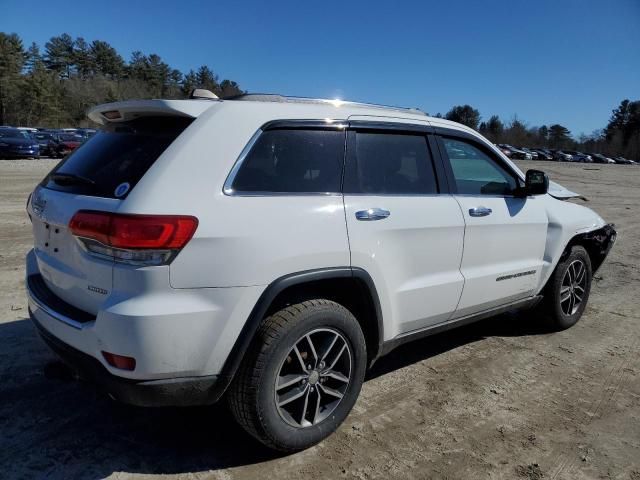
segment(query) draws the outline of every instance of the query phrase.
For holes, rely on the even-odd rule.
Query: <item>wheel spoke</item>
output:
[[[576,290],[580,290],[584,295],[585,290],[584,288],[578,285],[576,285],[574,291]]]
[[[336,390],[331,388],[324,385],[319,385],[320,389],[325,393],[332,396],[337,398],[340,399],[344,396],[343,395],[342,393]]]
[[[329,364],[328,370],[332,370],[339,360],[346,348],[346,343],[344,343],[330,365]]]
[[[308,385],[303,388],[293,389],[281,396],[278,402],[278,406],[283,406],[303,396],[308,388]]]
[[[302,369],[304,372],[308,372],[306,365],[302,357],[298,348],[297,349],[297,345],[296,344],[293,348],[294,351]]]
[[[350,379],[346,377],[346,376],[339,372],[332,370],[327,370],[321,374],[321,377],[328,377],[339,381],[344,383],[348,383]]]
[[[306,337],[305,337],[308,343],[311,350],[311,352],[314,358],[315,363],[316,367],[319,362],[318,356],[316,352],[316,350],[311,339],[310,335],[306,335]]]
[[[582,297],[579,295],[574,291],[574,304],[578,304],[582,301]]]
[[[338,335],[336,334],[334,334],[334,336],[330,344],[320,359],[320,362],[322,362],[326,359],[327,355],[328,355],[338,339]]]
[[[561,296],[560,301],[562,303],[563,303],[571,297],[571,292],[569,291],[563,296]]]
[[[307,387],[304,401],[300,423],[301,425],[304,424],[306,417],[307,412],[310,389],[308,388]]]
[[[585,275],[586,267],[585,269],[584,264],[580,263],[578,268],[579,268],[576,280],[577,283],[581,283]]]
[[[288,375],[280,376],[276,390],[280,390],[295,384],[307,378],[309,376],[305,374],[290,374]]]
[[[574,302],[574,297],[572,293],[570,296],[568,312],[568,313],[566,314],[571,315],[573,314]]]
[[[566,286],[560,289],[560,293],[561,297],[567,292],[570,290],[570,286]]]
[[[314,415],[312,422],[314,424],[316,424],[318,420],[318,416],[320,411],[321,403],[321,396],[320,391],[317,387],[315,390],[317,398]]]

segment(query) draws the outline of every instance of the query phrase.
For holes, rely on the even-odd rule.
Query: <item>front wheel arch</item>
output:
[[[598,229],[576,235],[571,238],[565,247],[558,263],[562,262],[570,254],[572,247],[579,245],[586,249],[590,259],[594,275],[601,266],[614,243],[616,239],[616,232],[612,223]]]

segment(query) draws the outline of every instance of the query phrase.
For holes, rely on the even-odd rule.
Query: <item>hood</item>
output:
[[[580,194],[574,192],[567,189],[561,185],[555,182],[551,181],[549,183],[548,193],[553,197],[559,199],[564,200],[572,198],[580,198],[585,201],[589,201],[585,197]]]

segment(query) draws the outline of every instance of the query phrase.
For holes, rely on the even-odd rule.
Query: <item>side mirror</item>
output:
[[[536,170],[531,169],[526,172],[525,181],[524,193],[527,195],[542,195],[548,193],[549,181],[547,174],[542,171]]]

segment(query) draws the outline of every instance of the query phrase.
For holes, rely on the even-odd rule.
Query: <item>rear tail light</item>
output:
[[[192,237],[198,225],[198,218],[191,216],[165,215],[134,215],[95,211],[80,210],[74,215],[69,224],[70,231],[77,237],[83,247],[88,253],[120,262],[138,265],[159,265],[169,263]]]

